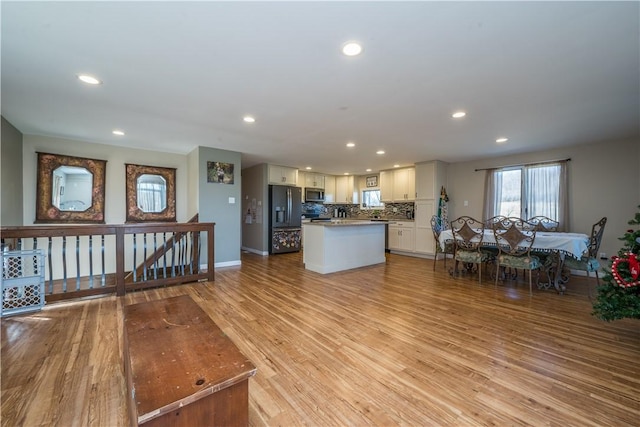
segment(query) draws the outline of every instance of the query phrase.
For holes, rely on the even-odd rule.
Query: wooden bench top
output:
[[[131,379],[134,387],[135,404],[139,423],[154,418],[203,398],[247,379],[256,373],[255,367],[200,307],[187,295],[125,306],[125,357],[129,358]]]

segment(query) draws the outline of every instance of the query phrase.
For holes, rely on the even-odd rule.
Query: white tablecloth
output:
[[[586,234],[578,233],[550,232],[537,232],[532,248],[532,250],[548,252],[558,251],[577,259],[586,254],[588,248],[589,238]],[[491,246],[496,246],[496,241],[492,230],[485,230],[482,245]],[[453,240],[452,230],[443,230],[440,235],[439,242],[440,246],[444,249],[444,243],[448,240]]]

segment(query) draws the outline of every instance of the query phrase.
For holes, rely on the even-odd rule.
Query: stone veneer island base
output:
[[[328,222],[314,222],[303,224],[304,241],[303,256],[303,261],[306,269],[323,274],[377,264],[386,262],[385,253],[385,224],[381,222],[354,220],[340,220]]]

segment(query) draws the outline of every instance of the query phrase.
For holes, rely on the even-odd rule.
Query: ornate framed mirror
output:
[[[126,222],[176,222],[176,217],[175,178],[176,168],[155,167],[131,164],[126,164],[126,207],[127,211]]]
[[[106,160],[100,160],[38,152],[36,207],[36,218],[35,223],[105,223],[104,211],[105,199],[105,188]]]

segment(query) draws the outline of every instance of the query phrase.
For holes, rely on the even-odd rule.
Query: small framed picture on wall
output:
[[[378,185],[378,177],[376,176],[369,176],[367,177],[366,178],[366,187],[377,187]]]

